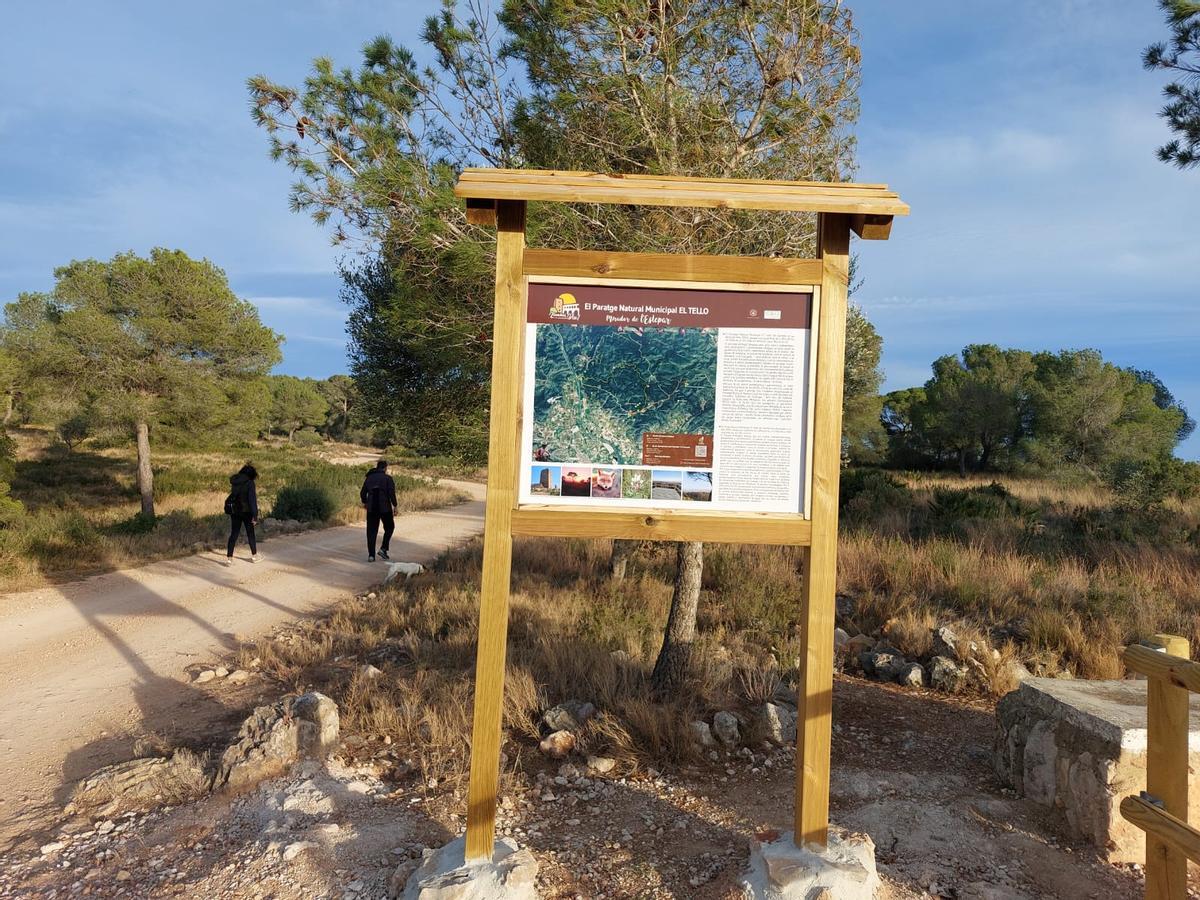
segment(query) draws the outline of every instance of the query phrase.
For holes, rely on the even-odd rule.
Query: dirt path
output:
[[[367,564],[362,526],[346,526],[264,541],[262,561],[250,564],[244,543],[233,566],[225,567],[222,553],[207,553],[0,598],[0,824],[0,850],[66,797],[70,783],[101,766],[129,756],[132,730],[150,731],[183,723],[200,730],[227,711],[213,708],[212,697],[190,686],[184,669],[190,664],[213,660],[235,648],[240,640],[264,634],[279,624],[324,610],[343,598],[380,582],[386,573],[386,563]],[[441,510],[406,515],[398,519],[391,554],[394,561],[430,562],[442,551],[482,531],[484,486],[468,482],[447,482],[473,498],[468,502]]]

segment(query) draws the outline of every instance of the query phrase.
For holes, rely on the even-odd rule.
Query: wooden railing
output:
[[[1189,692],[1200,692],[1200,663],[1190,662],[1188,640],[1174,635],[1156,635],[1152,642],[1159,646],[1131,645],[1123,653],[1126,667],[1147,677],[1147,789],[1138,796],[1128,796],[1121,802],[1120,811],[1125,820],[1146,832],[1145,897],[1149,900],[1187,900],[1187,860],[1200,863],[1200,832],[1188,824],[1189,710]]]

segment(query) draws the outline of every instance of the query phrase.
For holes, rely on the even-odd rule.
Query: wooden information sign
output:
[[[498,228],[488,476],[466,846],[467,860],[490,859],[493,854],[513,535],[528,535],[796,545],[804,547],[801,683],[798,698],[795,842],[819,846],[827,844],[841,420],[850,232],[864,239],[887,239],[893,217],[910,210],[885,184],[738,181],[522,170],[467,169],[460,177],[455,193],[466,200],[468,221]],[[530,201],[799,211],[819,214],[817,259],[792,259],[545,250],[525,247],[525,204]],[[597,389],[609,400],[579,427],[581,405]]]

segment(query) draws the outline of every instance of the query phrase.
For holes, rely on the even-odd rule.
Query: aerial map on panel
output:
[[[618,465],[642,463],[644,433],[712,435],[713,431],[716,389],[717,335],[714,329],[592,326],[591,325],[540,325],[537,330],[533,434],[537,460],[560,462],[605,462]]]

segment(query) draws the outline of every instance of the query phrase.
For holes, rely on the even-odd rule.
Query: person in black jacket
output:
[[[396,490],[393,478],[387,474],[387,460],[380,460],[374,469],[368,472],[360,493],[360,498],[366,510],[367,516],[367,541],[369,561],[374,562],[376,558],[376,540],[380,523],[383,523],[384,531],[379,555],[385,560],[389,559],[388,551],[391,537],[394,531],[394,514],[397,508]]]
[[[259,558],[257,554],[255,528],[258,516],[258,509],[255,482],[258,471],[248,463],[230,478],[231,490],[225,504],[225,511],[231,518],[231,530],[227,545],[227,560],[232,560],[241,529],[245,528],[247,539],[251,552],[250,562],[258,562]]]

